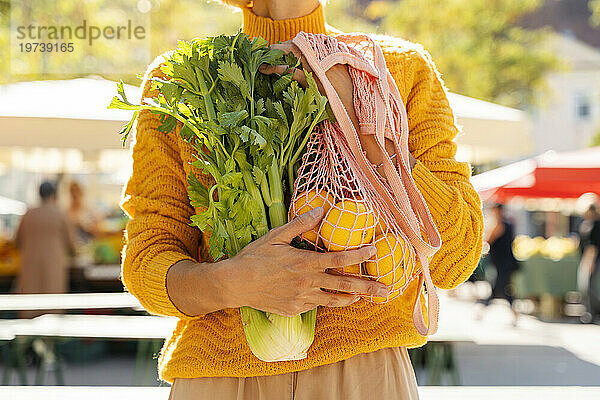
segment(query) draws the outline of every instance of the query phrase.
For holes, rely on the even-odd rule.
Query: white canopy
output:
[[[12,199],[6,197],[0,196],[0,215],[5,214],[10,214],[21,215],[25,214],[27,208],[26,203]]]
[[[69,80],[19,82],[0,86],[0,146],[74,148],[83,150],[120,149],[122,144],[117,134],[124,122],[130,118],[131,112],[119,110],[110,110],[106,108],[117,91],[115,82],[102,79],[80,78]],[[463,159],[476,163],[528,155],[531,149],[531,139],[526,115],[521,111],[456,94],[450,93],[449,100],[458,122],[463,128],[463,133],[456,140],[459,145],[459,154]],[[140,88],[125,84],[125,91],[132,102],[140,102]]]
[[[462,127],[462,134],[457,137],[458,151],[457,157],[461,158],[472,163],[483,163],[505,159],[510,159],[531,154],[533,147],[530,122],[525,112],[515,109],[449,92],[448,98],[458,124]]]
[[[103,79],[80,78],[69,80],[19,82],[0,86],[0,142],[0,146],[31,147],[76,148],[82,150],[120,149],[122,146],[118,133],[123,123],[131,117],[131,112],[122,110],[110,110],[106,108],[116,93],[116,83]],[[132,102],[140,102],[140,88],[130,85],[125,85],[125,92]]]

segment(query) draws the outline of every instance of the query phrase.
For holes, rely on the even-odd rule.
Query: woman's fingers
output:
[[[349,305],[355,302],[361,298],[357,295],[351,294],[346,294],[330,293],[321,291],[315,295],[316,303],[323,306],[330,307],[344,307]]]
[[[271,230],[268,234],[269,235],[268,240],[272,243],[284,243],[288,244],[296,237],[303,233],[315,228],[322,219],[324,215],[324,211],[323,207],[316,207],[310,211],[298,216],[291,221],[280,227]]]
[[[306,77],[303,70],[291,67],[287,65],[276,65],[262,64],[259,68],[260,72],[267,75],[275,73],[281,75],[288,73],[293,69],[293,75],[292,79],[297,81],[303,88],[307,87]],[[309,65],[305,62],[303,54],[297,46],[290,41],[271,45],[271,48],[281,50],[285,53],[292,52],[297,59],[300,60],[303,69],[308,72],[312,71]]]
[[[307,87],[306,77],[303,71],[297,68],[291,67],[287,65],[277,65],[263,64],[259,67],[259,71],[264,74],[269,75],[273,74],[284,75],[282,74],[293,72],[292,79],[297,81],[303,88]]]
[[[284,51],[282,52],[287,53],[292,52],[296,58],[302,60],[303,56],[301,51],[300,50],[297,46],[293,44],[291,40],[282,43],[272,44],[270,47],[274,49],[278,49]]]
[[[319,275],[318,284],[321,288],[351,293],[357,293],[365,295],[371,295],[381,297],[386,297],[389,292],[387,287],[382,283],[366,279],[356,277],[339,275],[334,275],[323,273]]]
[[[318,253],[314,256],[318,258],[318,263],[321,270],[324,270],[328,268],[336,268],[348,266],[361,263],[376,254],[377,250],[375,246],[370,245],[356,249],[336,252]]]

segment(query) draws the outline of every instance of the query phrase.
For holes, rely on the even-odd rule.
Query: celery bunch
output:
[[[215,183],[210,187],[204,187],[192,173],[188,178],[188,192],[191,203],[202,211],[192,216],[191,223],[204,232],[210,232],[209,250],[213,260],[234,256],[246,245],[274,228],[287,223],[287,208],[283,201],[291,194],[299,163],[309,137],[315,126],[326,118],[333,118],[327,106],[327,99],[319,93],[316,83],[310,73],[306,73],[308,88],[302,89],[290,74],[275,76],[261,74],[258,70],[261,64],[285,64],[301,68],[300,63],[293,54],[270,48],[263,38],[250,39],[241,32],[232,36],[220,36],[180,43],[161,68],[167,79],[153,78],[152,86],[160,92],[157,98],[144,99],[146,104],[132,104],[125,96],[122,82],[117,85],[118,96],[114,97],[109,107],[136,111],[121,132],[125,141],[139,112],[144,109],[160,114],[160,132],[171,133],[181,123],[180,135],[193,146],[196,159],[193,164],[200,172],[211,175]],[[314,336],[316,309],[291,318],[242,307],[241,312],[246,338],[254,354],[263,361],[278,361],[304,358]]]

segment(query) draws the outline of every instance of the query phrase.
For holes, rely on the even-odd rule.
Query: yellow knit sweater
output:
[[[190,217],[195,211],[188,201],[186,177],[191,172],[192,148],[175,133],[167,135],[158,131],[159,121],[157,115],[144,111],[138,117],[135,143],[133,147],[133,172],[123,192],[122,208],[131,218],[126,229],[126,245],[123,251],[122,280],[128,291],[137,297],[149,313],[180,317],[175,330],[165,342],[158,361],[160,378],[171,383],[175,377],[244,376],[270,375],[302,370],[343,360],[357,354],[395,346],[417,347],[424,344],[427,339],[418,334],[413,325],[411,308],[417,292],[416,280],[402,296],[384,305],[377,305],[361,300],[345,308],[318,307],[315,340],[304,360],[267,363],[259,360],[251,352],[246,342],[238,309],[226,309],[201,316],[191,317],[178,310],[167,294],[165,281],[168,269],[178,261],[185,259],[209,261],[206,235],[189,225]],[[417,161],[412,174],[428,205],[442,238],[443,245],[431,262],[431,271],[434,283],[441,288],[453,288],[468,278],[477,264],[482,247],[482,215],[480,199],[470,183],[470,165],[455,161],[456,145],[453,141],[458,132],[442,81],[428,53],[420,46],[400,39],[376,36],[384,51],[388,67],[396,81],[407,110],[409,125],[409,149]],[[261,35],[271,43],[288,40],[301,31],[336,35],[336,31],[325,24],[323,10],[321,5],[310,14],[297,19],[277,20],[256,16],[249,10],[244,10],[243,31],[252,36]],[[143,84],[143,98],[157,95],[150,90],[149,77],[162,76],[158,66],[163,58],[159,57],[148,69]],[[197,176],[208,184],[207,176]]]

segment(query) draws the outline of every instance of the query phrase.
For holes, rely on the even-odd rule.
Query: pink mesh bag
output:
[[[440,236],[433,222],[428,208],[411,175],[409,166],[408,131],[406,111],[394,80],[387,68],[381,47],[366,34],[344,34],[334,38],[325,35],[300,32],[293,40],[323,85],[337,122],[324,121],[312,133],[295,183],[288,217],[293,218],[319,206],[323,206],[326,213],[319,227],[302,235],[303,239],[320,251],[340,251],[375,244],[378,254],[362,264],[344,267],[342,273],[378,280],[391,288],[387,299],[364,295],[364,298],[375,303],[385,303],[403,294],[413,280],[418,279],[419,289],[413,303],[413,321],[418,332],[425,336],[437,332],[438,299],[429,271],[429,262],[441,244]],[[347,64],[354,87],[354,105],[360,128],[357,132],[343,104],[325,73],[332,66],[339,63]],[[370,162],[362,148],[359,135],[374,135],[383,163],[377,166]],[[427,293],[427,323],[424,319],[420,299],[424,282]],[[385,147],[386,139],[392,142],[395,153],[389,154]]]

